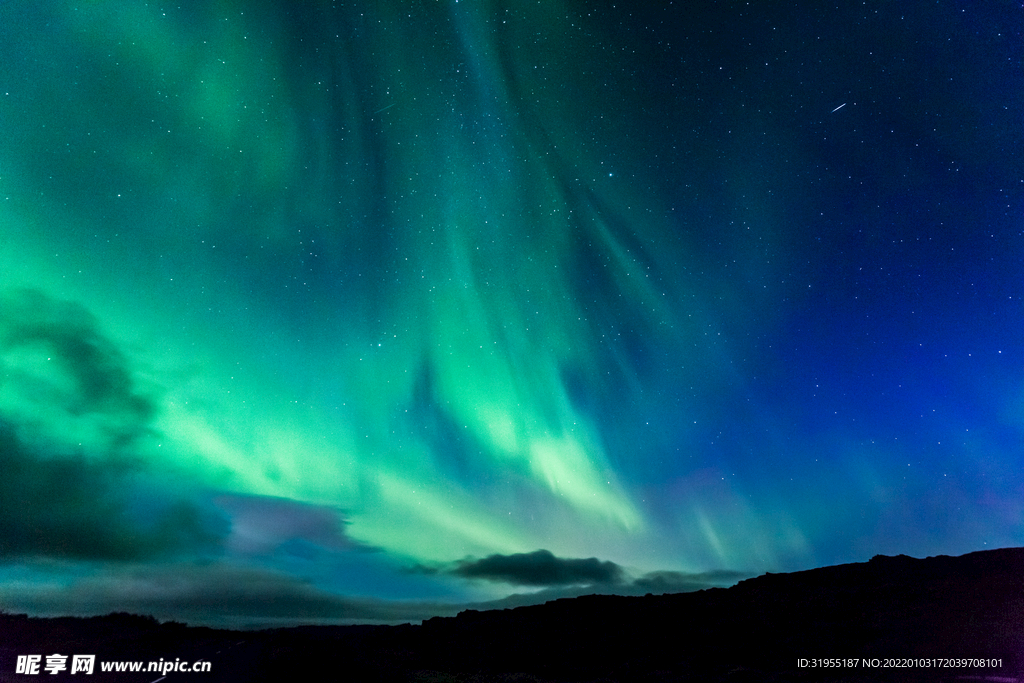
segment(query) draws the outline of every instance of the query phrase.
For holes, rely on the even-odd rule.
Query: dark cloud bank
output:
[[[429,567],[417,566],[414,571],[435,574],[445,574],[473,580],[479,580],[537,589],[528,593],[518,593],[498,600],[471,605],[475,609],[498,609],[529,605],[562,598],[593,594],[642,595],[649,593],[673,593],[698,591],[709,588],[729,586],[753,574],[743,572],[722,570],[693,573],[670,571],[655,571],[634,578],[622,567],[615,563],[594,558],[559,558],[549,551],[542,549],[529,553],[504,555],[496,554],[480,559],[469,558],[447,565]]]
[[[580,559],[559,558],[549,551],[542,549],[533,552],[507,555],[494,554],[482,559],[465,559],[449,567],[424,569],[432,573],[445,573],[466,578],[508,583],[514,585],[551,588],[574,586],[601,587],[615,587],[633,593],[640,589],[656,592],[679,592],[699,590],[710,587],[728,585],[750,575],[742,572],[722,571],[695,573],[664,571],[651,572],[632,579],[623,568],[615,563],[594,558]]]
[[[418,627],[384,627],[267,629],[253,634],[189,628],[122,613],[89,620],[62,619],[50,621],[0,614],[0,631],[8,637],[0,652],[0,670],[13,670],[17,652],[63,652],[70,639],[102,661],[124,659],[151,660],[170,651],[183,660],[212,661],[213,680],[229,682],[278,680],[439,681],[573,682],[588,681],[686,681],[772,683],[783,681],[908,681],[946,683],[956,680],[1019,681],[1022,668],[1019,598],[1024,574],[1024,549],[1014,548],[924,559],[876,556],[871,561],[784,574],[766,574],[724,590],[664,596],[629,597],[593,596],[515,610],[464,610],[452,619],[429,619]],[[276,595],[321,613],[338,610],[340,605],[323,605],[318,595],[283,587]],[[248,575],[227,573],[220,588],[229,598],[250,583],[274,582],[273,577]],[[820,652],[843,650],[845,661],[818,659]],[[121,680],[164,680],[153,676]]]
[[[138,454],[137,445],[153,431],[152,422],[157,410],[155,401],[137,388],[128,357],[102,333],[93,317],[82,306],[56,300],[34,290],[22,289],[0,294],[0,498],[0,559],[34,558],[129,561],[200,550],[216,544],[226,529],[190,501],[169,497],[144,482],[150,466]],[[145,501],[146,516],[133,512],[139,500]]]
[[[687,573],[657,572],[631,580],[625,570],[612,562],[558,558],[545,549],[531,553],[466,560],[443,569],[416,569],[430,573],[512,583],[536,590],[486,602],[404,601],[345,596],[329,592],[303,579],[269,569],[237,565],[230,562],[126,563],[106,566],[102,571],[68,585],[40,583],[5,596],[0,608],[46,616],[76,615],[87,616],[123,611],[198,625],[246,629],[304,624],[413,623],[437,616],[453,616],[466,609],[485,610],[506,609],[591,594],[636,595],[693,591],[729,585],[749,575],[732,572]]]
[[[479,560],[463,560],[448,572],[458,576],[529,586],[556,586],[586,584],[597,584],[602,585],[623,583],[625,575],[621,568],[614,563],[593,558],[583,559],[559,559],[549,551],[541,549],[531,553],[504,555],[495,554]]]

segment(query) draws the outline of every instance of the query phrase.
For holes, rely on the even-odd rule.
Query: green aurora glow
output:
[[[854,407],[853,389],[827,411],[802,393],[848,371],[820,371],[838,341],[854,346],[865,334],[805,331],[848,310],[814,298],[839,265],[819,246],[826,207],[859,201],[837,181],[807,180],[833,162],[820,126],[799,105],[796,123],[767,114],[808,78],[831,82],[828,68],[767,89],[753,72],[735,68],[725,47],[685,48],[719,66],[684,66],[670,96],[644,36],[616,33],[589,4],[565,1],[269,2],[150,3],[4,2],[0,22],[0,445],[10,475],[0,494],[20,511],[0,514],[8,579],[36,560],[216,562],[305,576],[323,590],[391,596],[402,591],[347,583],[285,543],[300,536],[344,565],[350,549],[377,549],[389,569],[440,567],[465,558],[547,551],[560,558],[598,557],[630,571],[792,568],[877,550],[877,538],[922,538],[927,549],[982,537],[1010,543],[1014,530],[979,513],[929,526],[934,511],[981,495],[966,479],[932,498],[899,486],[915,448],[893,439],[875,398]],[[262,556],[254,552],[260,509],[303,521],[329,510],[330,543],[287,527]],[[924,160],[915,173],[874,177],[880,197],[904,196],[884,184],[935,174]],[[1003,452],[1005,437],[977,430],[965,452]],[[949,421],[913,430],[910,440],[940,444]],[[1007,389],[992,399],[1016,430],[1022,422]],[[897,534],[885,515],[921,504]],[[852,227],[836,237],[847,251],[858,237]],[[96,566],[77,565],[67,576],[91,575]]]
[[[314,15],[276,20],[256,8],[220,5],[175,20],[154,7],[100,2],[52,9],[70,43],[67,61],[34,61],[33,96],[6,105],[7,120],[18,119],[22,145],[46,151],[32,157],[9,145],[3,220],[8,241],[3,267],[9,287],[29,287],[61,300],[80,301],[131,357],[132,370],[158,405],[149,432],[132,449],[152,467],[216,489],[337,506],[349,512],[353,538],[419,559],[440,560],[487,552],[589,552],[577,529],[632,538],[647,527],[643,512],[618,480],[593,419],[576,408],[565,377],[585,378],[587,391],[622,392],[637,402],[642,382],[625,345],[604,336],[616,329],[658,347],[698,328],[662,275],[684,250],[653,248],[667,209],[637,196],[610,169],[631,168],[627,145],[606,144],[633,114],[625,84],[593,67],[603,60],[577,17],[557,2],[502,11],[499,4],[374,4],[374,21],[341,11],[327,24],[313,26]],[[69,426],[67,416],[8,390],[4,413],[69,446],[89,439],[95,412]],[[61,383],[37,355],[15,362],[35,383]],[[45,28],[21,52],[26,62],[47,48]],[[309,45],[295,45],[295,22]],[[621,103],[612,119],[608,97]],[[83,450],[107,452],[95,442]]]

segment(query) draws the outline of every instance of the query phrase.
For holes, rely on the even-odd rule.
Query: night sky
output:
[[[901,553],[919,557],[1024,544],[1024,6],[1017,0],[805,3],[532,0],[244,1],[5,0],[0,6],[0,609],[41,615],[134,612],[217,626],[416,620],[473,606],[501,606],[595,592],[634,594],[698,589],[769,571],[789,571]]]

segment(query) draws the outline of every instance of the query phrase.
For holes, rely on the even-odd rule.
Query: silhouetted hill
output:
[[[305,627],[248,632],[194,628],[121,613],[104,617],[45,619],[0,614],[0,681],[28,681],[36,677],[14,674],[17,654],[45,654],[97,654],[96,672],[86,680],[155,681],[161,674],[103,673],[98,662],[120,660],[210,661],[210,673],[167,673],[165,681],[229,681],[334,680],[447,682],[639,681],[1024,681],[1024,549],[1001,549],[954,557],[875,557],[871,561],[786,574],[767,574],[724,589],[647,597],[590,596],[507,610],[462,612],[455,618],[433,618],[418,626]],[[822,659],[847,658],[841,667],[813,667]],[[83,674],[50,675],[40,670],[47,680],[80,680]],[[995,666],[977,666],[963,658],[996,659]]]

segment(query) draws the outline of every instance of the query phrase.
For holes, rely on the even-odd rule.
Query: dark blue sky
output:
[[[1018,3],[629,3],[548,1],[115,3],[35,1],[0,6],[0,466],[0,608],[43,614],[137,611],[194,622],[240,625],[318,621],[413,620],[472,604],[511,604],[575,593],[695,589],[759,573],[866,560],[875,554],[954,554],[1021,543],[1024,488],[1020,458],[1024,433],[1024,8]]]

